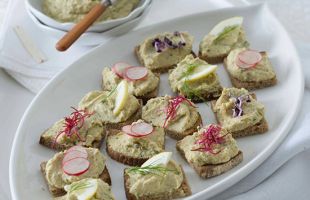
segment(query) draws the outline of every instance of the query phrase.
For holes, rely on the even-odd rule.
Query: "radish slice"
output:
[[[122,127],[122,131],[128,134],[131,134],[131,125],[127,125]]]
[[[87,159],[78,157],[67,161],[68,162],[63,163],[63,165],[62,167],[65,174],[72,176],[78,176],[84,173],[88,170],[90,166],[90,162]]]
[[[113,65],[115,66],[112,67],[112,71],[117,75],[122,78],[124,77],[124,73],[127,68],[131,66],[127,63],[123,62],[119,62]]]
[[[250,50],[246,50],[241,52],[238,54],[238,59],[243,63],[249,65],[254,65],[261,61],[262,57],[260,53],[256,51]]]
[[[146,77],[148,73],[147,69],[145,67],[133,66],[132,67],[128,67],[125,71],[125,77],[130,80],[138,80],[142,79]]]
[[[150,124],[143,122],[139,122],[141,123],[136,123],[132,125],[131,126],[131,133],[135,135],[144,136],[149,134],[153,132],[153,126]]]
[[[78,150],[72,150],[68,152],[67,151],[62,161],[62,163],[64,163],[75,158],[83,158],[87,159],[88,155],[87,153],[84,153]]]
[[[251,65],[241,62],[237,57],[236,61],[236,65],[241,68],[246,69],[251,68],[255,66],[255,64],[253,65]]]

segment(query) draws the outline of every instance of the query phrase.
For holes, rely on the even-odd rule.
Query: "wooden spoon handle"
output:
[[[68,32],[58,41],[56,45],[56,49],[60,51],[64,51],[68,49],[87,29],[96,21],[105,10],[107,6],[103,4],[99,4],[95,6],[94,6],[86,16],[80,21]]]

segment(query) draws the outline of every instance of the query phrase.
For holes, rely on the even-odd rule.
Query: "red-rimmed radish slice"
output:
[[[153,132],[153,126],[151,124],[143,122],[139,122],[139,123],[132,124],[131,127],[131,133],[135,135],[144,136],[149,134]]]
[[[81,151],[77,150],[71,150],[68,152],[66,152],[62,161],[62,163],[64,163],[75,158],[83,158],[87,159],[88,155],[87,152],[85,153]]]
[[[122,127],[122,131],[128,134],[131,134],[131,125],[127,125]]]
[[[145,67],[137,66],[131,66],[133,67],[128,67],[125,71],[125,77],[130,80],[135,81],[133,80],[138,80],[142,79],[146,77],[148,73],[147,69]]]
[[[62,167],[65,174],[72,176],[77,176],[81,175],[86,172],[89,168],[90,167],[90,163],[87,159],[78,157],[73,159],[66,161],[68,162],[64,162]]]
[[[132,125],[125,125],[127,126],[122,127],[122,131],[128,135],[132,137],[137,137],[135,138],[139,137],[143,137],[145,135],[135,134],[137,133],[132,133],[131,129]]]
[[[131,66],[130,64],[123,62],[117,62],[119,63],[115,63],[112,68],[112,71],[120,77],[122,78],[124,77],[124,73],[126,69],[127,68]]]
[[[251,65],[241,62],[237,57],[236,61],[236,65],[241,68],[246,69],[251,68],[255,66],[255,64],[253,65]]]
[[[254,65],[261,61],[262,57],[260,53],[256,51],[252,50],[247,50],[240,52],[238,55],[238,57],[239,61],[245,64],[250,65]]]

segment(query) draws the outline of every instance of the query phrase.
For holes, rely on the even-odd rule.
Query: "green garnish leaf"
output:
[[[183,72],[181,78],[187,77],[188,76],[193,73],[195,69],[198,65],[196,64],[189,64],[185,72]]]
[[[184,94],[187,98],[192,99],[199,98],[201,101],[206,102],[206,101],[202,96],[200,91],[189,86],[189,85],[185,80],[181,88],[182,93],[184,93]]]
[[[233,25],[235,26],[229,26],[225,27],[223,31],[215,38],[214,42],[217,43],[224,39],[227,35],[237,28],[238,28],[238,25]]]
[[[131,173],[137,173],[143,175],[151,174],[160,175],[164,175],[168,172],[173,172],[177,174],[179,174],[180,173],[176,170],[169,169],[166,167],[158,166],[148,165],[150,166],[142,167],[133,167],[129,168],[128,172]]]
[[[69,189],[68,192],[68,193],[72,193],[72,192],[80,190],[91,187],[91,184],[87,182],[83,181],[85,182],[81,181],[83,182],[76,182],[71,184]]]
[[[100,102],[104,103],[111,95],[112,97],[112,95],[116,90],[117,86],[115,86],[110,92],[107,96],[105,96],[103,100]]]

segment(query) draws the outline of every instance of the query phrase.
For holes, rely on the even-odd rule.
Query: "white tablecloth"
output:
[[[0,70],[0,126],[1,130],[0,134],[1,138],[0,153],[0,199],[10,199],[10,195],[8,177],[9,156],[14,134],[24,111],[34,96],[33,94],[24,88],[15,81],[2,70]],[[280,168],[270,177],[254,188],[244,193],[234,197],[234,199],[310,199],[310,175],[309,171],[310,161],[310,151],[306,151],[290,160]],[[269,2],[274,11],[290,32],[295,40],[303,43],[307,42],[310,47],[309,41],[310,39],[309,35],[310,28],[303,27],[310,24],[308,19],[304,13],[309,13],[310,6],[299,6],[307,4],[297,4],[297,2],[292,5],[288,4],[289,0],[283,1],[279,4],[275,4],[281,1],[274,1]],[[242,181],[241,182],[213,199],[224,199],[236,194],[243,188],[250,188],[252,182]],[[190,10],[194,10],[198,12],[205,9],[199,5],[197,0],[197,5],[188,2],[195,2],[189,0],[185,6],[183,11],[177,13],[186,13]],[[310,96],[309,92],[306,92],[304,102],[309,109]],[[158,21],[158,15],[149,15],[147,20],[154,20]],[[171,17],[175,17],[181,15],[168,10],[167,13]],[[248,176],[257,177],[258,170],[255,171]],[[6,0],[0,0],[0,6],[4,6],[3,5]],[[164,0],[172,5],[173,0]],[[304,110],[304,118],[309,110]],[[155,0],[154,4],[158,2],[163,0]],[[259,170],[269,170],[264,168],[259,168]],[[175,3],[181,0],[174,0]],[[283,145],[290,145],[289,142]],[[166,12],[164,8],[161,12]],[[0,13],[2,13],[1,7],[0,8]]]

